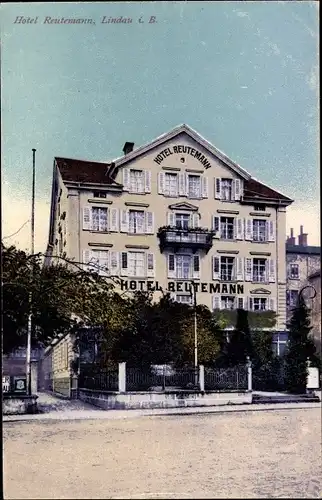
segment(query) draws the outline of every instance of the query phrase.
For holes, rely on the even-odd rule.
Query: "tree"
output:
[[[309,335],[312,328],[310,325],[309,311],[301,294],[300,294],[297,307],[294,308],[289,325],[289,332],[288,347],[286,357],[286,384],[288,391],[295,393],[302,393],[306,391],[307,373],[307,360],[314,358],[315,350],[314,342]]]
[[[229,366],[234,366],[240,364],[245,364],[248,355],[252,359],[254,350],[248,321],[248,311],[242,309],[238,309],[237,312],[236,326],[232,333],[229,337],[225,350],[226,364]]]
[[[68,267],[66,263],[56,263],[50,266],[42,266],[41,254],[30,255],[12,246],[6,247],[2,244],[1,252],[2,256],[3,331],[3,350],[5,354],[20,346],[26,346],[28,317],[30,310],[32,314],[32,345],[47,344],[59,334],[70,331],[74,324],[73,314],[78,314],[85,320],[87,311],[86,303],[93,295],[100,293],[108,293],[109,287],[97,274],[91,274],[86,272],[79,267],[74,270]]]

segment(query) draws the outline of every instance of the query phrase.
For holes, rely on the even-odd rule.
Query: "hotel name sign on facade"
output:
[[[173,281],[168,281],[166,292],[186,292],[191,293],[192,286],[198,294],[199,292],[212,294],[216,293],[229,294],[244,294],[244,285],[231,283],[228,284],[224,283],[205,283],[201,282]],[[164,291],[158,281],[140,280],[121,280],[120,285],[121,291],[129,290],[136,291],[160,291],[160,292]]]
[[[174,154],[187,154],[199,160],[206,170],[211,167],[211,165],[207,158],[199,151],[191,147],[182,145],[178,145],[176,146],[170,147],[163,150],[154,158],[154,162],[156,162],[160,166],[164,159]]]

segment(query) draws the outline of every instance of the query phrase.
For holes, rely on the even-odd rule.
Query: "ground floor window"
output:
[[[268,303],[267,305],[268,299],[266,298],[253,298],[253,310],[256,311],[264,311],[268,309]]]
[[[276,332],[273,334],[272,347],[273,351],[276,356],[280,356],[281,358],[286,353],[288,337],[288,333],[286,332]]]
[[[175,297],[176,302],[178,302],[184,304],[191,305],[192,303],[192,298],[191,294],[180,294],[182,295],[177,294]]]

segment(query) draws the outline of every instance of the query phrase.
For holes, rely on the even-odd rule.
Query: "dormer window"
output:
[[[106,193],[102,191],[94,191],[93,193],[93,197],[96,198],[106,198]]]

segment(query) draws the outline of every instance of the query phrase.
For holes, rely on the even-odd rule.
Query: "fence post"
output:
[[[203,392],[204,392],[205,388],[204,371],[204,365],[199,365],[199,381],[200,391]]]
[[[122,393],[125,393],[126,391],[126,363],[124,362],[118,364],[118,391]]]
[[[248,384],[248,391],[251,392],[252,392],[252,364],[249,356],[247,356],[247,366]]]

